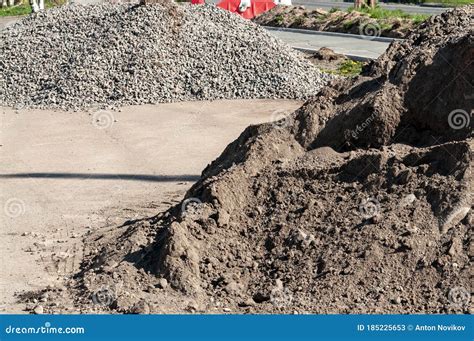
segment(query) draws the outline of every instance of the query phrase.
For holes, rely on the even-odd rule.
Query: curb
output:
[[[334,36],[341,37],[352,38],[364,40],[368,40],[382,42],[390,43],[394,41],[403,41],[403,39],[392,38],[384,37],[376,37],[369,39],[365,38],[360,35],[344,33],[332,32],[318,31],[305,29],[285,28],[267,26],[263,26],[266,30],[273,31],[277,31],[297,33],[303,34],[316,35]]]
[[[455,8],[455,6],[448,4],[445,5],[440,3],[422,3],[417,5],[420,7],[435,8],[439,8],[446,9]]]

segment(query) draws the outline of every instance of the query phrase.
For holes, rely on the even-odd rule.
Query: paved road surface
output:
[[[351,56],[365,58],[375,59],[379,56],[386,50],[390,43],[386,42],[365,39],[361,39],[359,36],[338,34],[339,35],[326,34],[319,32],[310,34],[297,32],[298,30],[289,31],[270,28],[267,28],[269,32],[293,47],[312,50],[316,50],[322,47],[327,47],[333,49],[335,52]]]

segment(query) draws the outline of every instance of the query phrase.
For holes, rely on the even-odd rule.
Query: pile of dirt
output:
[[[313,63],[316,66],[323,72],[345,77],[353,77],[357,76],[361,74],[364,63],[350,59],[344,55],[336,53],[331,49],[323,47],[318,50],[313,52],[305,52],[307,59]]]
[[[0,32],[0,105],[20,107],[55,108],[66,110],[76,110],[91,107],[104,107],[177,101],[246,98],[279,98],[304,99],[315,94],[333,76],[321,73],[298,52],[270,35],[261,27],[232,13],[210,5],[197,6],[179,5],[161,0],[162,4],[140,5],[120,5],[106,4],[85,6],[77,5],[63,6],[31,15]]]
[[[325,47],[323,47],[318,50],[312,54],[312,58],[322,61],[332,61],[347,60],[347,57],[342,54],[335,53],[333,50]]]
[[[254,19],[254,22],[264,26],[307,29],[311,30],[320,31],[359,34],[365,36],[370,39],[377,37],[404,38],[409,32],[418,26],[418,23],[413,20],[405,18],[392,18],[376,19],[372,18],[367,14],[356,11],[349,12],[337,10],[329,12],[321,9],[310,10],[302,6],[276,6],[275,8],[262,14]]]
[[[130,223],[105,236],[93,236],[85,242],[89,248],[81,273],[69,284],[76,297],[75,305],[87,312],[98,307],[97,302],[114,312],[162,312],[164,304],[175,301],[174,311],[283,313],[472,313],[470,263],[474,256],[472,234],[472,129],[474,40],[471,25],[474,6],[468,6],[434,17],[405,41],[392,44],[387,52],[368,67],[360,78],[335,81],[287,118],[276,122],[248,127],[222,154],[203,171],[201,179],[190,189],[182,203],[155,217]]]

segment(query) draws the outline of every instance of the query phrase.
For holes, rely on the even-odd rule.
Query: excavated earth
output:
[[[277,6],[272,9],[256,17],[253,21],[260,25],[275,27],[287,27],[320,31],[359,34],[374,38],[379,36],[395,38],[403,38],[407,35],[409,31],[417,27],[417,23],[410,19],[402,18],[393,18],[375,19],[366,14],[355,11],[349,12],[338,10],[329,12],[321,9],[305,9],[304,6]]]
[[[124,313],[183,312],[284,313],[472,313],[471,265],[474,255],[472,235],[472,131],[474,38],[472,34],[474,6],[467,6],[433,17],[404,41],[393,43],[385,54],[368,66],[359,78],[334,81],[290,116],[280,121],[249,127],[204,170],[201,178],[188,192],[182,203],[152,218],[128,223],[106,235],[90,237],[82,270],[68,285],[74,296],[74,304],[84,312],[101,311]],[[172,310],[162,308],[170,301],[177,302]]]

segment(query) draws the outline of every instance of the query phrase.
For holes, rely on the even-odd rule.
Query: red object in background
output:
[[[223,0],[216,5],[221,8],[238,14],[247,19],[251,19],[271,9],[276,6],[272,0],[251,0],[251,4],[249,8],[247,8],[244,12],[240,12],[239,9],[240,4],[240,0]]]
[[[191,3],[194,4],[205,4],[205,0],[191,0]]]

